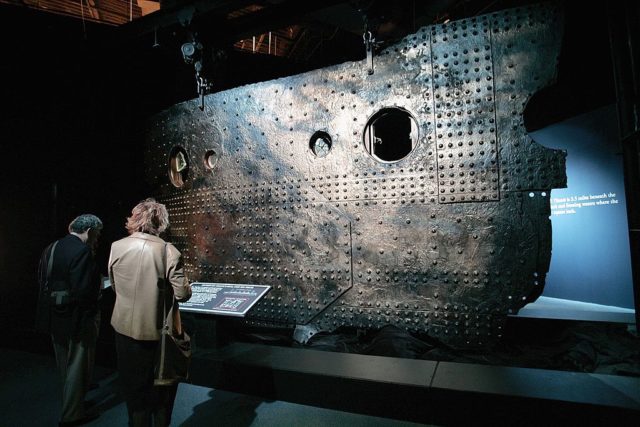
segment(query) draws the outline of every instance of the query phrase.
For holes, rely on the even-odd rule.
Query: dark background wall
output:
[[[36,270],[41,251],[50,242],[66,234],[69,222],[80,213],[94,213],[105,222],[96,258],[105,276],[110,243],[126,235],[124,223],[133,205],[149,195],[143,176],[142,128],[146,117],[176,103],[197,96],[193,68],[185,64],[179,50],[182,39],[171,30],[159,35],[160,46],[153,48],[153,38],[146,34],[123,38],[118,28],[28,9],[0,5],[0,86],[1,90],[0,143],[2,157],[0,168],[0,320],[18,335],[31,339],[37,296]],[[215,90],[300,72],[322,65],[322,54],[303,64],[288,63],[280,58],[235,53],[229,49],[223,65],[216,70]],[[333,54],[330,60],[339,62],[349,59],[350,50],[345,44],[339,55]],[[103,322],[103,338],[109,339],[110,330],[107,317]],[[106,292],[104,306],[108,316],[111,295]],[[48,349],[48,338],[35,336],[35,340],[43,340],[42,349]]]
[[[109,61],[92,50],[91,40],[107,36],[109,28],[87,25],[86,38],[81,21],[27,10],[9,9],[0,14],[2,112],[0,116],[2,163],[0,195],[0,321],[14,329],[28,333],[32,328],[37,290],[35,275],[40,251],[48,242],[65,234],[69,221],[81,213],[93,212],[105,221],[104,242],[109,241],[122,233],[122,224],[130,204],[143,193],[139,169],[140,153],[132,131],[135,118],[134,103],[127,102],[126,87],[112,77],[122,73],[117,64]],[[102,244],[98,253],[99,262],[105,266],[108,247]]]

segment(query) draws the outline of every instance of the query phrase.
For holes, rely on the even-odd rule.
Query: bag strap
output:
[[[51,276],[53,264],[53,260],[56,247],[59,241],[55,241],[52,246],[48,261],[47,272],[46,274],[47,284]]]
[[[50,296],[54,301],[54,305],[58,306],[65,305],[69,303],[69,297],[70,293],[69,289],[57,290],[52,290],[50,284],[51,275],[52,271],[54,255],[56,247],[59,241],[55,241],[52,245],[47,264],[47,270],[45,284],[46,282],[46,288],[43,290],[46,292],[50,292]]]
[[[164,279],[162,291],[163,307],[163,325],[161,333],[160,356],[157,379],[164,379],[164,370],[166,351],[166,337],[168,333],[168,327],[166,302],[167,280],[166,274],[167,262],[167,243],[164,244],[163,263],[163,272],[165,277]]]
[[[171,313],[173,322],[172,323],[173,329],[169,331],[168,320],[169,309],[167,309],[167,294],[171,285],[168,275],[165,273],[168,266],[168,244],[165,242],[164,253],[164,262],[165,274],[163,292],[164,292],[163,309],[163,313],[165,321],[164,323],[166,332],[174,335],[174,331],[177,336],[182,336],[183,333],[181,321],[180,312],[173,298],[171,298],[171,307],[172,311]]]
[[[166,300],[167,300],[166,296],[168,288],[168,278],[166,273],[167,267],[167,243],[164,244],[163,261],[163,268],[164,278],[162,291],[163,293],[163,314],[164,324],[163,328],[168,329]]]

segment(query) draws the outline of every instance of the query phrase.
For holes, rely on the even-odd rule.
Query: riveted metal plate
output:
[[[271,326],[305,325],[314,329],[331,331],[341,326],[376,328],[389,324],[435,336],[454,346],[484,345],[500,338],[506,317],[540,295],[550,260],[549,198],[551,189],[565,186],[565,153],[537,145],[524,131],[522,113],[529,97],[554,79],[562,32],[560,12],[553,3],[516,9],[421,29],[375,57],[375,71],[371,76],[364,61],[338,65],[291,77],[232,89],[206,96],[204,113],[196,100],[176,105],[152,118],[148,126],[147,174],[158,198],[170,208],[171,239],[183,253],[189,280],[269,284],[273,290],[245,318],[250,325]],[[411,149],[399,159],[384,161],[366,150],[367,124],[382,111],[395,111],[412,123]],[[180,164],[181,187],[169,179],[172,154],[182,149],[187,165]],[[323,135],[320,146],[313,145],[317,135]]]

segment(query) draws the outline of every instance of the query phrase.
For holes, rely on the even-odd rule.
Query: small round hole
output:
[[[210,170],[214,168],[217,163],[218,159],[218,157],[217,153],[213,150],[207,150],[204,156],[204,162],[205,168],[209,169]]]
[[[316,131],[312,136],[309,142],[309,147],[313,154],[317,157],[324,157],[329,154],[332,147],[332,140],[330,136],[327,132],[321,131]]]

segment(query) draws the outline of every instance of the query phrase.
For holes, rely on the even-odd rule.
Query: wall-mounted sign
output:
[[[271,287],[267,285],[212,283],[195,282],[191,284],[192,292],[192,296],[189,301],[179,303],[181,311],[243,317],[250,310],[252,306],[264,296]]]

